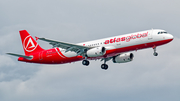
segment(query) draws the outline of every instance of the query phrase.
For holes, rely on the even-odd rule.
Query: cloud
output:
[[[161,100],[166,101],[172,100],[177,101],[179,100],[180,87],[179,76],[179,52],[180,48],[178,44],[180,41],[178,32],[179,28],[179,1],[170,1],[166,0],[161,3],[163,1],[152,0],[145,1],[139,0],[135,2],[127,0],[123,1],[113,0],[115,1],[103,0],[91,0],[83,1],[85,0],[69,1],[65,0],[57,1],[38,0],[34,1],[25,1],[21,0],[17,1],[11,0],[6,1],[0,1],[0,22],[0,48],[0,100],[3,101],[25,101],[23,100],[35,101],[64,100],[68,101],[75,100],[82,101],[103,100],[107,101],[112,100],[117,101],[122,100],[128,101],[137,100],[142,101],[147,100],[152,101],[157,101]],[[115,64],[110,61],[108,62],[109,68],[107,71],[101,70],[100,66],[102,62],[92,60],[90,66],[86,67],[82,66],[81,62],[69,64],[55,65],[51,65],[33,64],[18,62],[16,57],[8,56],[4,53],[9,52],[24,54],[21,43],[18,31],[24,29],[26,29],[33,36],[44,37],[57,40],[76,43],[101,38],[124,34],[149,29],[152,28],[159,28],[164,29],[176,37],[171,43],[157,48],[159,56],[155,57],[152,55],[153,51],[152,49],[141,50],[134,53],[135,57],[133,61],[125,64]],[[38,42],[41,46],[46,49],[51,47],[48,43],[39,41]]]

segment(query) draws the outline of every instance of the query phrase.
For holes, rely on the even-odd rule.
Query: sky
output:
[[[180,57],[180,44],[180,33],[179,35],[180,17],[180,1],[176,0],[106,0],[0,0],[0,63],[0,101],[80,101],[149,101],[180,101]],[[47,65],[18,62],[17,57],[9,56],[4,53],[11,52],[20,54],[24,54],[19,34],[19,30],[23,30],[26,29],[33,37],[37,36],[72,43],[76,43],[114,36],[151,29],[164,29],[175,37],[171,43],[158,47],[157,46],[158,57],[153,57],[153,49],[148,49],[140,50],[136,52],[132,52],[135,56],[132,62],[121,64],[116,64],[111,61],[108,61],[109,68],[106,72],[99,67],[103,63],[99,61],[90,61],[90,65],[87,67],[82,65],[81,61],[76,63],[56,65]],[[53,48],[46,42],[38,41],[39,45],[45,49]]]

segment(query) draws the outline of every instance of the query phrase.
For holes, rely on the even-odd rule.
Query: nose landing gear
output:
[[[158,56],[158,53],[156,52],[153,53],[154,56]]]
[[[153,54],[154,56],[158,56],[158,53],[156,51],[156,46],[153,46],[154,53]]]

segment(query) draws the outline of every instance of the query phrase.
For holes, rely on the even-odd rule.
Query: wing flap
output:
[[[75,44],[64,42],[56,41],[44,38],[38,38],[38,39],[43,41],[50,42],[48,43],[54,46],[52,47],[59,47],[63,49],[66,49],[66,52],[71,51],[75,51],[73,52],[80,53],[78,52],[84,53],[86,49],[87,50],[92,48],[93,47],[89,47]]]
[[[51,45],[54,45],[58,43],[59,47],[60,46],[70,47],[71,45],[71,47],[74,46],[82,48],[88,48],[88,47],[74,44],[65,42],[56,41],[44,38],[39,38],[39,40],[44,40],[42,41],[50,42]]]

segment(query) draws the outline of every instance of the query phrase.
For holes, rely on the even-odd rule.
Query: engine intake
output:
[[[132,61],[134,57],[133,53],[126,53],[118,55],[114,57],[113,57],[112,61],[115,63],[124,63]]]
[[[105,47],[97,47],[93,48],[87,51],[87,56],[90,57],[94,57],[103,56],[106,52],[106,51]]]

